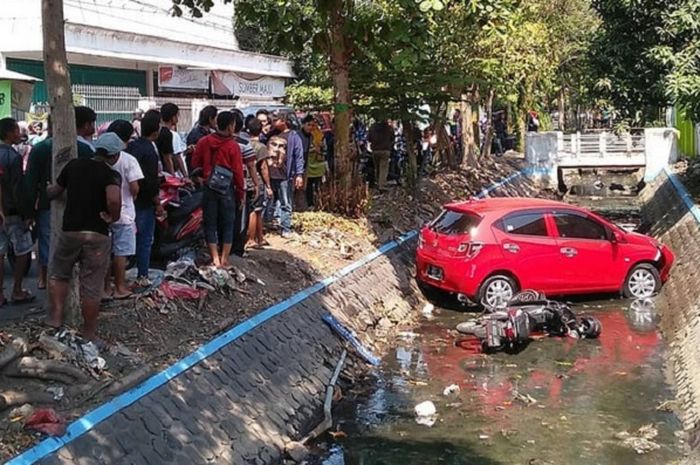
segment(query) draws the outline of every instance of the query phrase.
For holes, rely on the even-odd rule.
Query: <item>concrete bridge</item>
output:
[[[679,153],[678,145],[679,135],[678,130],[671,128],[647,128],[642,130],[618,135],[611,132],[604,132],[565,134],[561,132],[552,132],[530,133],[526,134],[525,157],[529,170],[545,187],[558,188],[561,170],[573,168],[645,168],[645,181],[651,181],[669,164],[675,163],[678,159]]]

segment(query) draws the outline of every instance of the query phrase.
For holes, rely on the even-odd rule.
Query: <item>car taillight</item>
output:
[[[471,259],[477,256],[481,249],[483,248],[484,244],[480,242],[464,242],[459,245],[457,249],[457,254],[461,256],[465,256],[466,258]]]

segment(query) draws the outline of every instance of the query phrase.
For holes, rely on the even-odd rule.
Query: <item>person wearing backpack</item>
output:
[[[239,145],[233,137],[236,130],[235,124],[236,118],[231,111],[223,111],[217,117],[217,132],[202,138],[197,144],[192,159],[192,170],[201,169],[203,182],[203,217],[205,237],[212,259],[213,265],[218,268],[227,268],[233,240],[234,226],[236,214],[243,206],[245,191],[242,156]]]
[[[11,245],[16,258],[14,269],[14,284],[9,301],[14,304],[30,302],[35,298],[30,292],[22,287],[24,275],[30,261],[33,242],[29,228],[31,220],[27,215],[23,215],[23,200],[21,196],[23,184],[23,158],[12,146],[21,140],[20,128],[16,120],[9,118],[2,118],[0,123],[0,187],[2,198],[2,223],[0,227],[0,282],[4,282],[4,259]],[[6,303],[5,297],[0,290],[0,307]]]

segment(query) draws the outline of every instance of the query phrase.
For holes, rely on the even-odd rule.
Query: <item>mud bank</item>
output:
[[[671,247],[676,255],[676,263],[668,282],[655,302],[660,315],[660,328],[668,347],[668,366],[672,379],[676,386],[677,404],[674,409],[689,436],[688,442],[693,450],[698,445],[700,437],[700,346],[700,292],[700,225],[667,173],[663,172],[641,193],[643,204],[642,216],[649,222],[650,233]]]

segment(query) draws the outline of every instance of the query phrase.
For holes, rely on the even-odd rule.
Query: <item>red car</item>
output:
[[[627,297],[644,298],[657,293],[668,278],[675,257],[669,248],[650,237],[625,231],[588,210],[556,201],[524,198],[489,198],[445,205],[443,212],[436,219],[421,230],[417,252],[417,280],[427,292],[436,289],[456,294],[461,301],[496,307],[505,305],[515,293],[523,289],[534,289],[549,295],[561,295],[620,292]]]

